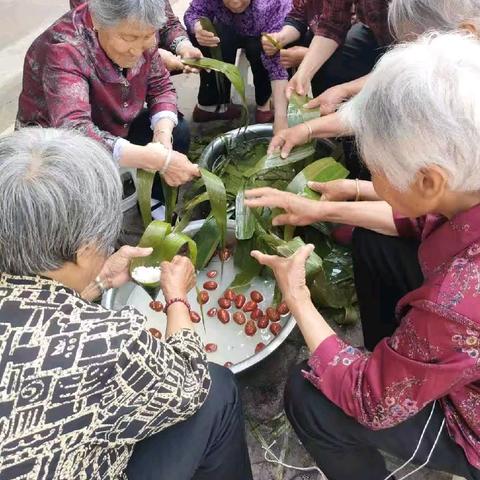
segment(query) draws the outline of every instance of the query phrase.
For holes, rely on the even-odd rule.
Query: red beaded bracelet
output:
[[[167,301],[164,308],[164,312],[166,313],[168,309],[172,304],[177,303],[182,303],[187,307],[189,311],[191,311],[191,307],[188,301],[182,298],[174,298]]]

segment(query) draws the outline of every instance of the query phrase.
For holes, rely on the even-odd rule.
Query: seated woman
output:
[[[180,256],[162,264],[162,288],[168,303],[165,342],[156,338],[145,329],[146,319],[131,307],[112,312],[90,301],[101,294],[104,288],[118,287],[129,280],[128,269],[131,258],[151,254],[150,249],[125,247],[108,257],[120,228],[121,185],[118,171],[107,152],[96,142],[72,132],[51,129],[29,128],[0,139],[0,316],[0,360],[2,431],[0,438],[0,479],[110,479],[125,478],[140,479],[154,478],[238,480],[251,479],[239,394],[231,373],[222,367],[208,365],[201,341],[192,327],[186,296],[195,283],[194,267],[188,259]]]
[[[165,65],[170,72],[185,71],[187,72],[191,70],[182,64],[181,59],[192,58],[202,58],[200,50],[194,47],[189,40],[188,35],[178,18],[174,13],[169,0],[164,0],[165,7],[166,21],[165,25],[158,31],[159,39],[159,52]],[[83,4],[87,0],[70,0],[70,8],[74,9]]]
[[[19,101],[17,127],[34,125],[74,129],[100,142],[111,151],[119,166],[159,171],[169,186],[179,186],[199,175],[198,167],[189,162],[185,154],[189,146],[188,125],[177,116],[176,93],[156,47],[156,32],[165,22],[163,0],[92,0],[66,14],[35,40],[26,55],[23,77],[23,88]],[[146,102],[149,109],[143,109]]]
[[[289,260],[253,253],[260,262],[273,268],[283,294],[312,352],[311,359],[293,372],[286,389],[286,412],[300,439],[330,480],[380,480],[391,478],[379,449],[407,461],[393,475],[403,479],[407,462],[456,474],[469,479],[480,479],[480,299],[478,295],[480,287],[480,157],[472,147],[480,141],[480,91],[480,45],[477,39],[456,33],[423,37],[414,43],[397,47],[382,58],[364,89],[344,107],[340,114],[356,135],[361,154],[372,175],[374,186],[385,202],[318,202],[270,189],[249,191],[249,207],[281,207],[287,212],[275,222],[303,225],[319,221],[345,221],[385,235],[357,229],[356,287],[359,300],[370,307],[361,313],[365,333],[375,335],[379,316],[389,314],[390,336],[379,341],[371,353],[361,351],[340,339],[313,306],[305,280],[305,262],[314,247],[306,246]],[[416,238],[420,245],[418,259],[406,256],[397,237]],[[398,302],[394,321],[395,298],[409,286],[412,290]]]
[[[447,32],[460,28],[474,33],[478,32],[480,21],[480,5],[478,1],[452,0],[441,2],[437,0],[391,0],[388,13],[389,27],[398,42],[408,41],[415,37],[431,30]],[[271,149],[281,148],[284,157],[288,156],[293,147],[307,143],[311,137],[316,138],[327,138],[347,136],[353,133],[342,123],[339,115],[334,113],[342,103],[360,92],[369,77],[367,76],[354,81],[334,86],[308,104],[310,108],[320,107],[323,117],[308,122],[308,126],[301,125],[279,132],[271,144]]]
[[[200,46],[204,55],[210,57],[210,48],[220,46],[224,62],[235,63],[237,50],[243,47],[251,66],[254,82],[257,107],[255,119],[256,123],[269,123],[273,121],[276,130],[286,128],[287,122],[286,111],[288,105],[284,94],[288,78],[287,71],[281,66],[279,56],[269,57],[263,53],[261,42],[261,33],[280,30],[291,6],[291,0],[278,0],[274,2],[267,0],[192,0],[184,19],[193,42]],[[197,122],[206,122],[214,120],[230,120],[240,116],[240,107],[230,104],[230,83],[226,82],[224,91],[218,91],[215,73],[200,72],[201,82],[197,105],[193,114],[193,120]],[[218,37],[203,29],[199,20],[202,16],[209,18],[215,25]],[[272,91],[275,113],[273,113],[271,103]]]

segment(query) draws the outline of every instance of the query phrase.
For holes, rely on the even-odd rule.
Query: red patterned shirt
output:
[[[388,26],[388,0],[293,0],[293,8],[288,17],[292,20],[309,26],[313,33],[336,41],[339,45],[343,43],[352,22],[352,8],[355,7],[357,20],[363,23],[371,29],[379,45],[384,47],[393,41]]]
[[[449,221],[444,218],[430,217],[417,220],[395,219],[400,235],[416,236],[421,239],[419,258],[425,280],[423,286],[405,296],[399,303],[396,311],[401,324],[391,338],[383,340],[371,354],[366,354],[344,342],[334,335],[322,342],[309,360],[312,371],[305,376],[333,402],[362,424],[372,429],[383,429],[395,426],[413,416],[434,400],[439,400],[445,414],[447,427],[451,436],[463,449],[470,463],[480,469],[480,205],[470,210],[459,214]]]
[[[188,40],[188,35],[178,18],[174,13],[169,1],[165,0],[165,5],[166,23],[159,31],[159,47],[170,51],[175,54],[178,46],[182,41]],[[85,3],[85,0],[70,0],[70,7],[73,9]]]
[[[151,117],[160,112],[171,112],[176,115],[176,92],[156,47],[146,51],[138,64],[124,75],[121,68],[115,65],[107,56],[99,44],[92,23],[87,4],[67,13],[35,40],[26,55],[23,77],[23,88],[20,96],[17,126],[38,125],[45,127],[72,128],[102,143],[112,152],[117,139],[127,136],[131,124],[141,111],[146,101]]]

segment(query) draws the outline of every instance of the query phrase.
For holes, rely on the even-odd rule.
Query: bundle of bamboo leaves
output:
[[[236,240],[234,260],[239,272],[230,287],[238,292],[247,288],[257,275],[270,275],[250,255],[251,250],[257,249],[267,253],[289,256],[307,242],[315,244],[316,248],[307,265],[307,280],[315,303],[320,307],[333,309],[338,323],[351,323],[356,320],[354,305],[355,291],[349,250],[333,243],[323,225],[299,229],[297,233],[293,227],[272,227],[272,218],[279,213],[268,209],[250,209],[244,205],[244,193],[246,189],[268,186],[318,200],[320,196],[307,187],[308,181],[324,182],[347,177],[348,171],[332,157],[316,159],[314,143],[295,148],[287,159],[282,159],[279,154],[267,155],[267,144],[259,142],[245,142],[240,135],[235,138],[221,136],[225,143],[225,152],[210,171],[201,167],[201,178],[190,187],[182,206],[177,204],[178,191],[164,185],[168,223],[175,211],[179,219],[168,234],[178,236],[191,220],[196,208],[203,204],[209,204],[210,208],[203,226],[194,238],[196,249],[189,244],[190,252],[195,251],[196,268],[200,270],[205,268],[218,248],[225,248],[227,239],[227,220],[234,220]],[[150,199],[154,173],[141,171],[138,175],[139,202],[145,227],[151,223]],[[188,64],[225,73],[244,99],[245,89],[242,78],[235,71],[235,65],[217,64],[218,60],[202,59]],[[294,96],[290,102],[288,114],[290,126],[300,123],[320,114],[305,109],[304,105],[310,99]],[[143,244],[162,249],[162,240],[154,242],[150,234],[150,241],[143,240]],[[187,244],[181,236],[174,245]],[[280,302],[280,293],[276,291],[276,300]]]

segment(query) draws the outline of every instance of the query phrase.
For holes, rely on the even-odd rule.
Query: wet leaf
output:
[[[254,234],[255,230],[255,218],[251,211],[249,207],[245,206],[244,199],[245,201],[245,193],[242,189],[237,195],[235,205],[236,203],[235,212],[235,235],[238,240],[247,240],[252,238]]]
[[[319,108],[313,109],[308,109],[304,107],[312,98],[305,96],[301,96],[293,92],[289,102],[287,115],[289,128],[320,117],[321,115]]]

